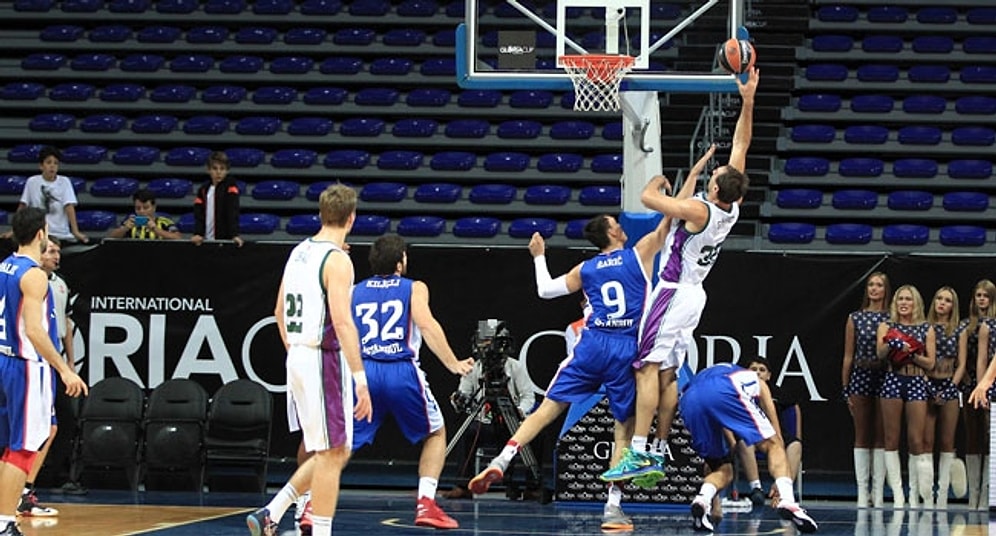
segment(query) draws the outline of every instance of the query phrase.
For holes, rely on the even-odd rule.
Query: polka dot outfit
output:
[[[877,330],[880,323],[888,320],[888,312],[859,310],[851,313],[848,317],[855,327],[855,344],[854,359],[855,363],[850,373],[848,385],[844,394],[871,397],[877,396],[885,376],[884,369],[864,368],[860,364],[869,364],[878,361],[876,346]]]
[[[899,374],[895,370],[890,370],[886,373],[884,382],[879,393],[880,398],[891,399],[901,399],[906,402],[917,401],[925,401],[929,398],[929,383],[925,375],[910,376]],[[892,322],[888,322],[889,328],[895,328],[907,335],[913,337],[922,342],[926,340],[926,334],[931,324],[926,323],[915,325],[905,325]]]
[[[956,360],[958,352],[958,342],[961,334],[966,325],[962,323],[953,330],[952,335],[945,335],[945,326],[941,324],[934,324],[936,339],[936,357],[938,364],[937,368],[941,368],[941,362],[945,360]],[[930,389],[929,394],[931,398],[939,398],[944,401],[957,400],[959,396],[959,390],[951,378],[928,378]]]

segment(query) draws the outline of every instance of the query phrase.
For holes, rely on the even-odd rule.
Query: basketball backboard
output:
[[[559,58],[566,54],[623,54],[635,57],[634,68],[623,78],[623,91],[694,92],[737,92],[733,76],[713,67],[714,54],[701,52],[731,36],[747,37],[743,25],[743,0],[677,0],[663,2],[652,0],[466,0],[465,22],[457,30],[457,72],[459,86],[471,89],[529,89],[570,90],[572,86]]]

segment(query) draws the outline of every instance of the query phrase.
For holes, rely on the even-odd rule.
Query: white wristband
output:
[[[353,372],[352,375],[354,382],[356,386],[367,386],[367,378],[364,370],[358,372]]]

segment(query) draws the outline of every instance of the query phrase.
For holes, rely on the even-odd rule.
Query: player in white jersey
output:
[[[323,191],[319,198],[319,209],[322,226],[317,234],[296,246],[287,261],[276,303],[275,315],[281,338],[287,350],[288,390],[292,395],[306,450],[315,454],[297,468],[289,481],[266,506],[246,517],[251,536],[274,535],[281,517],[303,491],[311,490],[313,535],[330,536],[338,497],[340,474],[351,453],[353,419],[371,419],[372,411],[366,378],[360,356],[359,339],[350,310],[350,295],[354,275],[352,261],[342,248],[354,221],[357,196],[354,190],[342,184],[335,184]]]
[[[630,447],[621,461],[601,476],[605,480],[620,481],[647,474],[647,467],[661,468],[665,443],[677,408],[676,372],[683,362],[688,346],[693,343],[692,334],[699,321],[706,299],[702,283],[716,261],[722,244],[739,217],[739,205],[747,191],[748,180],[745,174],[746,154],[752,137],[753,107],[759,72],[756,68],[749,71],[746,84],[737,79],[742,105],[735,131],[728,165],[719,167],[712,172],[704,193],[693,197],[696,180],[715,150],[714,146],[695,164],[676,196],[672,197],[666,192],[667,178],[656,176],[648,182],[641,196],[644,205],[673,219],[661,257],[659,278],[641,322],[636,375],[637,398],[634,431]],[[652,453],[647,453],[647,441],[655,414],[658,418],[657,437]]]

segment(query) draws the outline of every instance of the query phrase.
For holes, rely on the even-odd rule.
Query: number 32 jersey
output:
[[[633,249],[629,248],[601,254],[584,262],[580,272],[583,290],[587,298],[591,311],[586,324],[587,328],[610,333],[636,336],[644,307],[650,291],[650,281],[644,271],[639,258]]]
[[[359,334],[362,358],[380,361],[406,361],[417,360],[421,341],[421,334],[418,327],[414,325],[411,314],[411,300],[413,280],[396,275],[386,277],[378,276],[365,279],[354,286],[352,298],[352,311]]]

